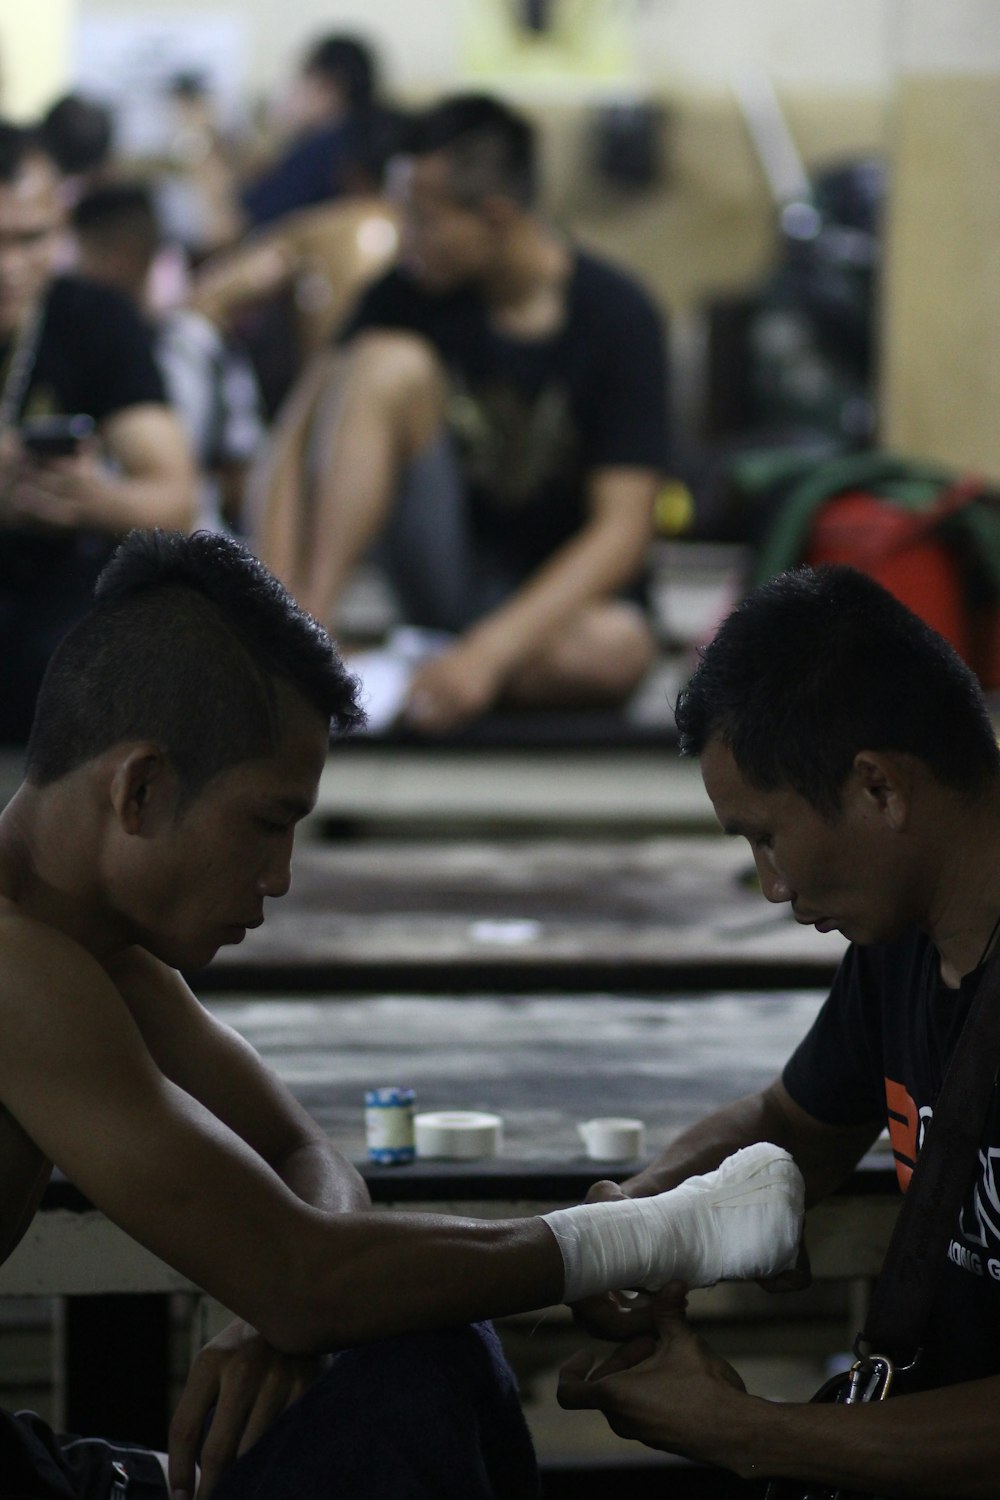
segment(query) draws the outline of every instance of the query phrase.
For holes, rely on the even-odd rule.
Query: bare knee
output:
[[[657,646],[643,611],[627,601],[607,601],[593,605],[579,614],[559,635],[514,675],[508,687],[509,700],[527,706],[614,706],[623,702],[634,690],[653,664]]]
[[[346,398],[356,397],[367,405],[373,402],[395,422],[414,453],[424,446],[443,423],[446,385],[443,368],[436,352],[429,342],[417,335],[395,330],[369,330],[358,335],[347,349],[343,374]]]

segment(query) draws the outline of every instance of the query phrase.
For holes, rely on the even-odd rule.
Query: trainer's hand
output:
[[[609,1292],[584,1299],[571,1305],[574,1320],[581,1329],[593,1337],[614,1341],[625,1341],[653,1331],[654,1325],[650,1297],[645,1294],[631,1294],[627,1292]],[[584,1199],[586,1203],[623,1200],[628,1197],[620,1185],[610,1180],[602,1180],[593,1184]]]
[[[260,1438],[274,1420],[315,1381],[325,1362],[314,1358],[294,1358],[277,1353],[252,1327],[237,1319],[206,1345],[194,1361],[171,1423],[169,1439],[169,1474],[171,1494],[208,1500],[225,1471]],[[211,1422],[202,1442],[205,1426],[211,1412]],[[198,1462],[201,1469],[200,1483],[196,1478]]]
[[[601,1410],[616,1434],[671,1453],[715,1463],[734,1395],[746,1392],[738,1372],[712,1352],[688,1326],[683,1315],[683,1288],[672,1282],[653,1301],[654,1336],[645,1336],[626,1344],[596,1365],[590,1352],[581,1352],[562,1367],[557,1397],[564,1408]]]
[[[758,1282],[762,1289],[770,1293],[783,1293],[803,1290],[811,1285],[812,1280],[810,1260],[804,1237],[800,1244],[797,1261],[794,1266],[769,1278],[761,1278]]]

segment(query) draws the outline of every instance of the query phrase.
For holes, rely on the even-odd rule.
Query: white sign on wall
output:
[[[74,77],[79,90],[110,104],[116,113],[116,148],[126,156],[153,156],[167,153],[175,126],[171,102],[171,87],[179,77],[198,80],[214,102],[216,117],[223,126],[239,119],[244,101],[248,47],[247,20],[237,12],[222,10],[181,14],[110,15],[81,19],[76,28]]]

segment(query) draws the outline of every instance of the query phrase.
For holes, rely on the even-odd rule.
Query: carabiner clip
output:
[[[844,1398],[844,1404],[856,1404],[885,1400],[889,1395],[895,1371],[892,1361],[885,1356],[870,1355],[857,1358],[850,1369],[848,1390]]]

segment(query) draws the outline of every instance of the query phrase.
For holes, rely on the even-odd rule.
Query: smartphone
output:
[[[84,442],[93,435],[96,425],[90,416],[83,414],[28,418],[20,424],[19,435],[23,447],[32,457],[42,459],[71,456],[77,452]]]

